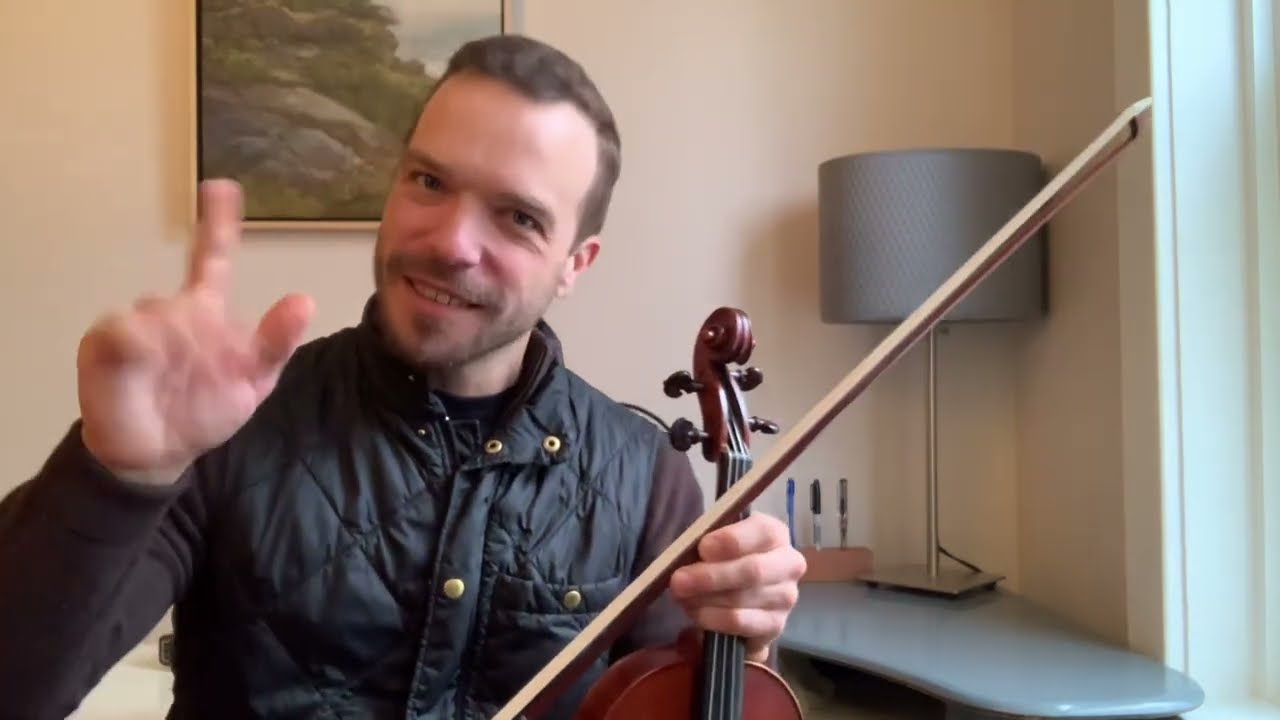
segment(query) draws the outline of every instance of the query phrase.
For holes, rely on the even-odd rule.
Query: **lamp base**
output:
[[[858,581],[873,587],[888,587],[894,589],[955,598],[966,596],[981,591],[993,590],[998,582],[1004,579],[1003,575],[984,572],[977,572],[966,569],[938,568],[936,574],[931,576],[926,565],[909,565],[875,570],[859,576]]]

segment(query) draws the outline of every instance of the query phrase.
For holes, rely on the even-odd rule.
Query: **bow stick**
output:
[[[696,545],[704,535],[740,514],[812,441],[844,408],[940,321],[942,317],[1046,223],[1142,132],[1148,123],[1152,99],[1147,96],[1129,106],[920,305],[865,357],[839,384],[809,410],[796,425],[778,439],[767,454],[756,461],[751,471],[724,493],[542,669],[494,716],[493,720],[515,720],[540,717],[559,691],[580,674],[583,667],[601,654],[635,618],[637,612],[650,604],[664,591],[674,570],[696,554]]]

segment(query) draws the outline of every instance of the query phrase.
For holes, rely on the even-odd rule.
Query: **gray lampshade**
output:
[[[819,164],[820,268],[821,318],[826,323],[898,323],[913,311],[1041,189],[1046,180],[1040,159],[1034,154],[1013,150],[956,148],[885,151],[855,154],[831,159]],[[1047,304],[1045,232],[1043,228],[946,315],[946,321],[1020,320],[1043,315]]]

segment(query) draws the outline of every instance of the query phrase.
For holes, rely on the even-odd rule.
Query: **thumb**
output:
[[[300,344],[314,312],[314,302],[309,296],[300,294],[289,294],[279,300],[264,314],[256,330],[253,343],[256,362],[256,375],[274,377]]]

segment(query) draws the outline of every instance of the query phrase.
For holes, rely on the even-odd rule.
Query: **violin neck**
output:
[[[745,640],[738,636],[712,632],[704,634],[702,647],[703,657],[702,682],[697,718],[701,720],[738,720],[744,716],[745,674]],[[718,465],[717,498],[726,492],[751,469],[750,456],[744,452],[728,452]],[[750,511],[745,509],[731,522],[746,516]]]

